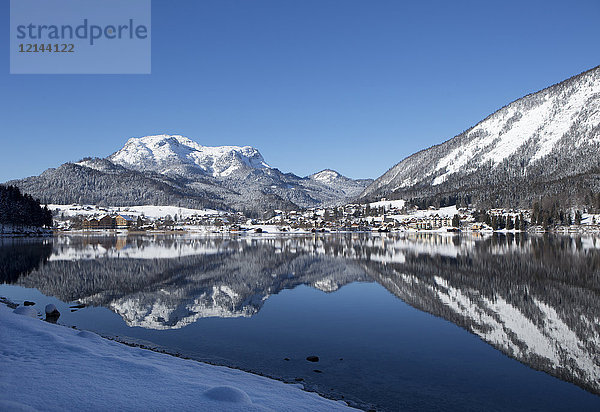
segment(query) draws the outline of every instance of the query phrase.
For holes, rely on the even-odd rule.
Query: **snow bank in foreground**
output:
[[[82,410],[158,410],[257,411],[262,410],[293,411],[303,410],[318,411],[349,410],[344,404],[324,398],[278,381],[223,367],[219,367],[127,346],[104,339],[91,332],[74,330],[14,313],[4,305],[0,305],[0,363],[2,370],[0,377],[0,409],[57,411]]]

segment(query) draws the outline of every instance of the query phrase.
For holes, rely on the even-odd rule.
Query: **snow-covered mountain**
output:
[[[580,198],[592,188],[600,189],[600,181],[598,174],[600,167],[600,66],[540,91],[517,100],[495,112],[473,127],[450,140],[412,155],[400,162],[375,181],[361,194],[362,198],[372,199],[383,196],[411,198],[415,197],[472,196],[475,202],[494,203],[512,206],[519,203],[528,204],[531,200],[548,195],[566,198],[571,197]]]
[[[330,183],[344,177],[339,174],[339,173],[333,170],[329,169],[326,169],[319,172],[309,176],[311,179],[317,181],[325,183]]]
[[[335,171],[330,169],[326,169],[307,177],[308,179],[317,183],[334,188],[346,194],[348,200],[352,200],[358,196],[373,180],[371,179],[353,179],[346,177]]]
[[[249,146],[226,146],[212,147],[202,146],[186,137],[175,135],[157,135],[129,139],[122,149],[108,157],[109,160],[126,168],[139,171],[151,171],[167,175],[180,175],[191,172],[216,177],[226,177],[239,170],[250,169],[271,169],[257,149]]]
[[[66,163],[55,169],[49,169],[41,175],[11,182],[46,203],[66,204],[73,203],[83,203],[113,206],[128,206],[140,204],[177,205],[182,207],[233,210],[256,213],[274,209],[285,209],[340,204],[355,198],[372,180],[356,180],[345,177],[334,171],[326,170],[308,177],[300,177],[290,173],[285,173],[268,165],[258,150],[249,146],[225,146],[213,147],[203,146],[183,136],[167,135],[158,135],[129,139],[123,148],[106,158],[87,158],[75,163]]]

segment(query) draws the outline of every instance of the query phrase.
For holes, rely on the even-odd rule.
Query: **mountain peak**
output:
[[[140,171],[153,171],[168,175],[185,175],[189,173],[199,173],[216,177],[226,177],[239,169],[271,169],[258,150],[250,146],[203,146],[186,137],[178,135],[153,135],[136,138],[130,138],[122,149],[107,158],[113,162],[127,168]]]
[[[322,183],[329,183],[343,176],[339,173],[338,172],[331,169],[325,169],[321,171],[313,174],[308,177],[312,179],[318,181]]]

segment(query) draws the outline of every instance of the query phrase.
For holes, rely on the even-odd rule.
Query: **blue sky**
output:
[[[217,0],[171,1],[159,0],[152,2],[152,75],[9,75],[8,38],[0,46],[0,121],[0,181],[40,174],[44,169],[87,156],[106,156],[122,147],[129,137],[164,133],[185,135],[204,145],[250,145],[258,148],[271,166],[303,176],[330,167],[350,177],[376,177],[413,152],[449,139],[511,101],[599,65],[600,1],[510,1],[494,2],[305,0],[241,1]],[[0,15],[8,37],[9,2],[1,2]]]

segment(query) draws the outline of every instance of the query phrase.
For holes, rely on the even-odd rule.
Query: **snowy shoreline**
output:
[[[0,238],[5,237],[53,237],[53,230],[39,227],[27,226],[23,226],[7,224],[0,224]]]
[[[302,390],[300,385],[292,385],[243,371],[181,358],[112,341],[91,332],[77,330],[39,320],[34,310],[30,311],[32,317],[16,314],[7,306],[0,304],[0,322],[3,331],[0,335],[0,361],[3,366],[3,372],[0,378],[0,410],[100,410],[108,408],[118,410],[210,410],[249,411],[352,410],[343,402],[326,399],[315,393]]]

